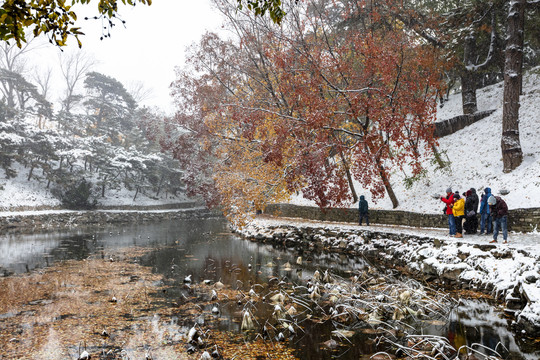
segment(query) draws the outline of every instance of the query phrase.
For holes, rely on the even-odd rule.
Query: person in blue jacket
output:
[[[480,220],[480,231],[479,235],[483,235],[485,230],[486,235],[492,233],[492,218],[489,207],[488,202],[489,197],[490,198],[491,194],[491,190],[489,187],[485,187],[483,195],[482,193],[480,204],[480,208],[479,212],[481,217]]]
[[[366,225],[369,226],[368,204],[368,203],[365,199],[364,195],[360,195],[359,208],[359,225],[362,225],[362,221],[365,216],[366,221]]]

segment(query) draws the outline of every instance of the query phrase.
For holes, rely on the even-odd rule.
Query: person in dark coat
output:
[[[466,192],[465,211],[465,218],[466,220],[464,225],[464,229],[467,234],[473,234],[477,232],[478,226],[478,220],[477,216],[479,201],[478,196],[475,189],[471,188]]]
[[[366,225],[369,226],[368,203],[365,199],[364,195],[360,195],[359,208],[359,225],[362,225],[362,221],[365,216],[366,221]]]
[[[446,205],[443,211],[448,217],[449,231],[449,235],[451,236],[455,236],[456,234],[456,225],[455,220],[452,209],[454,201],[454,193],[453,193],[451,188],[446,189],[446,197],[442,197],[440,198]]]
[[[490,243],[496,243],[499,231],[502,229],[504,243],[506,244],[508,235],[507,228],[508,208],[506,203],[503,199],[498,196],[492,196],[488,199],[488,203],[493,219],[494,226],[493,239]]]
[[[479,212],[481,217],[480,222],[480,231],[479,235],[483,235],[485,230],[486,235],[492,233],[492,219],[489,206],[487,203],[488,200],[491,195],[491,189],[488,187],[486,187],[480,201],[480,208]]]

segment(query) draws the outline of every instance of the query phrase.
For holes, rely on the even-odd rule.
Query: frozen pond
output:
[[[479,359],[496,354],[487,349],[495,350],[505,359],[539,359],[540,355],[533,343],[511,333],[505,317],[486,301],[445,299],[439,309],[433,300],[441,297],[440,293],[432,292],[416,282],[398,278],[372,265],[366,260],[334,254],[312,254],[301,250],[281,249],[244,240],[231,233],[223,219],[173,221],[150,224],[96,228],[66,232],[30,235],[12,235],[0,237],[0,273],[5,275],[4,279],[18,279],[66,262],[76,267],[78,261],[87,266],[89,261],[109,261],[119,267],[123,260],[127,265],[120,270],[122,276],[129,276],[128,286],[144,286],[144,296],[134,304],[146,303],[139,316],[134,310],[119,315],[127,320],[125,324],[110,325],[118,333],[127,332],[133,340],[148,322],[161,337],[151,345],[144,340],[120,341],[124,334],[93,341],[92,334],[98,334],[102,329],[93,329],[67,345],[57,345],[59,352],[76,359],[84,349],[103,358],[135,358],[138,353],[154,354],[156,358],[198,358],[206,351],[220,350],[220,355],[231,359],[233,350],[225,349],[224,337],[239,337],[238,346],[262,348],[262,343],[286,347],[293,357],[275,356],[270,358],[327,359],[367,359],[377,353],[404,356],[416,346],[413,342],[414,336],[420,336],[431,345],[415,348],[425,356],[435,356],[438,338],[455,349],[466,346],[463,351],[476,351]],[[37,335],[40,326],[53,327],[45,315],[34,323],[18,326],[31,311],[34,317],[40,317],[42,306],[54,306],[57,296],[49,293],[50,298],[8,304],[0,314],[0,333],[11,342],[7,354],[0,352],[0,356],[13,357],[20,348],[33,345],[23,334],[32,331]],[[148,269],[160,279],[142,283],[132,266],[141,266]],[[111,311],[119,309],[123,299],[113,292],[95,287],[94,294],[106,294],[105,307],[113,295],[119,304]],[[327,272],[332,277],[331,281],[320,280],[321,298],[311,296],[319,275]],[[41,347],[47,349],[57,343],[62,343],[60,334],[52,341],[50,331]],[[188,343],[190,329],[196,329],[202,339],[200,345]],[[407,290],[415,296],[399,305],[395,301]],[[253,327],[244,327],[246,312],[254,320]],[[364,304],[361,311],[352,309],[350,304]],[[56,322],[64,319],[61,312],[53,317]],[[70,310],[68,318],[82,319]],[[445,356],[455,357],[455,352],[448,350]],[[405,309],[405,314],[399,315],[398,309]],[[426,310],[418,311],[419,302]],[[86,298],[85,303],[99,303]]]

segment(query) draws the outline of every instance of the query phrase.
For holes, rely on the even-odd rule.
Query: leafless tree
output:
[[[51,86],[51,81],[53,73],[51,66],[44,69],[36,69],[32,77],[37,86],[37,90],[44,100],[46,100]],[[40,129],[44,127],[46,118],[40,114],[38,122],[38,126]]]
[[[8,42],[2,42],[0,45],[0,69],[7,70],[7,74],[12,73],[23,74],[26,70],[26,60],[24,55],[35,47],[31,39],[20,48],[13,44],[9,44]],[[0,91],[9,107],[14,107],[16,102],[15,84],[7,78],[6,81],[0,81]]]
[[[154,95],[153,89],[149,88],[146,88],[143,82],[139,81],[133,81],[128,84],[127,89],[128,91],[136,102],[139,103],[145,100],[152,98]]]
[[[47,99],[51,86],[51,82],[53,75],[53,69],[50,67],[43,69],[36,69],[32,77],[36,84],[39,92],[43,97]]]
[[[82,81],[86,73],[90,71],[95,66],[96,62],[93,57],[92,57],[83,51],[77,50],[70,53],[63,52],[60,56],[60,66],[65,88],[64,97],[61,99],[62,103],[62,111],[69,113],[76,104],[79,97],[76,93],[77,87]]]

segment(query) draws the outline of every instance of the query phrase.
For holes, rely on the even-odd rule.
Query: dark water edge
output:
[[[240,238],[230,232],[226,221],[222,219],[192,219],[148,223],[93,227],[75,230],[31,235],[8,235],[0,237],[0,274],[24,273],[48,266],[55,262],[69,259],[82,260],[90,256],[106,256],[109,250],[138,247],[149,247],[153,249],[140,258],[140,263],[163,275],[171,290],[162,296],[170,300],[179,298],[187,290],[183,285],[186,276],[191,274],[193,283],[198,283],[204,280],[219,281],[247,290],[255,283],[265,287],[270,278],[283,279],[294,284],[301,284],[312,278],[315,270],[327,270],[345,279],[372,266],[365,260],[338,254],[321,253],[291,271],[284,264],[295,264],[299,252],[248,241]],[[464,344],[477,344],[503,352],[506,359],[539,359],[540,355],[534,344],[509,331],[508,321],[493,303],[480,300],[461,300],[449,315],[449,321],[444,323],[425,323],[418,332],[447,337],[456,348]],[[304,325],[304,333],[288,340],[299,359],[357,359],[366,354],[372,354],[378,349],[371,334],[359,331],[350,339],[351,345],[330,350],[320,345],[332,337],[331,332],[334,328],[332,322],[314,323],[307,321]],[[239,310],[233,302],[219,309],[224,320],[219,323],[220,330],[240,332],[240,324],[237,320]],[[263,318],[272,312],[273,308],[269,303],[257,308],[256,316]],[[1,319],[8,314],[0,314]]]

